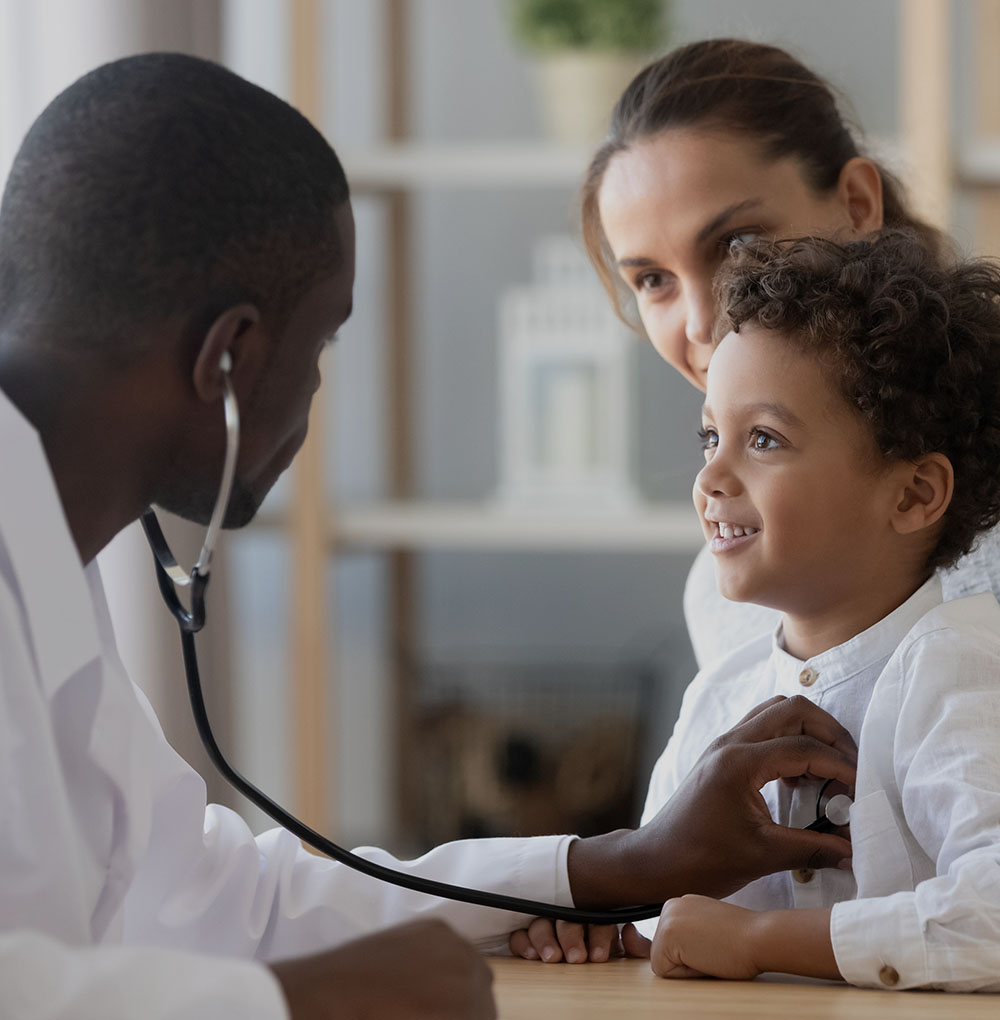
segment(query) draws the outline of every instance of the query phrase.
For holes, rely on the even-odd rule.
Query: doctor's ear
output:
[[[196,395],[205,403],[215,403],[223,394],[223,371],[228,372],[235,387],[239,379],[239,389],[250,389],[267,362],[269,339],[262,325],[260,312],[254,304],[244,303],[226,309],[213,320],[204,334],[196,356],[192,372],[192,381]]]
[[[891,520],[894,529],[899,535],[914,534],[937,523],[943,516],[951,502],[954,489],[954,474],[951,462],[945,455],[931,452],[918,460],[900,466],[901,482]]]

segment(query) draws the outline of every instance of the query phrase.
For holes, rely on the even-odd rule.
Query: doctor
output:
[[[206,804],[203,782],[167,745],[151,709],[118,660],[95,555],[152,503],[205,524],[215,501],[224,451],[221,360],[228,353],[243,426],[237,481],[225,524],[245,525],[303,440],[321,352],[351,312],[355,235],[346,182],[337,158],[319,134],[285,103],[215,65],[179,55],[156,54],[120,60],[84,77],[55,100],[34,124],[17,156],[0,208],[0,950],[0,1017],[165,1018],[493,1017],[489,972],[471,946],[500,946],[527,918],[401,891],[305,853],[286,831],[253,836],[236,814]],[[853,781],[854,749],[845,731],[807,701],[770,702],[706,750],[687,783],[649,826],[581,840],[566,836],[454,843],[405,865],[374,849],[364,855],[423,875],[527,897],[595,908],[653,901],[690,891],[722,895],[765,873],[799,866],[836,866],[851,853],[845,840],[774,826],[757,791],[767,780],[809,772]]]

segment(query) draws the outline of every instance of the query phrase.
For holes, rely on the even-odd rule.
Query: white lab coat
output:
[[[483,947],[499,945],[526,917],[447,901],[389,886],[303,851],[293,836],[277,829],[255,839],[237,814],[217,806],[206,807],[204,783],[167,744],[147,700],[129,680],[117,655],[97,564],[81,567],[40,442],[33,429],[0,391],[0,452],[3,476],[0,512],[0,1019],[149,1020],[266,1020],[287,1015],[276,981],[260,962],[321,949],[417,916],[438,916]],[[366,848],[365,857],[435,878],[561,904],[571,904],[566,865],[569,837],[454,842],[401,866],[385,852]]]

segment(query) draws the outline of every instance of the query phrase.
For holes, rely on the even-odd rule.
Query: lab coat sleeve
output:
[[[907,826],[929,858],[935,861],[936,875],[909,891],[839,903],[832,910],[831,936],[838,965],[845,980],[857,985],[898,989],[926,987],[955,991],[1000,990],[1000,663],[996,636],[981,629],[958,636],[952,631],[933,632],[918,638],[903,660],[896,691],[898,718],[894,737],[893,762]]]
[[[303,850],[297,838],[278,828],[255,838],[238,814],[216,805],[206,808],[204,782],[165,743],[159,788],[148,849],[126,901],[125,934],[129,942],[272,960],[329,948],[380,929],[426,916],[443,920],[484,951],[505,948],[508,934],[531,919],[524,915],[445,900],[386,884]],[[561,905],[573,905],[566,866],[570,836],[473,840],[448,843],[411,862],[400,862],[384,851],[366,847],[358,852],[367,859],[420,876]]]
[[[149,1020],[284,1020],[289,1016],[277,980],[267,968],[251,961],[225,960],[157,949],[110,947],[71,947],[35,931],[0,933],[0,1020],[133,1020],[137,1015]]]

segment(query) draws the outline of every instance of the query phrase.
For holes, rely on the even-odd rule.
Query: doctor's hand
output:
[[[856,747],[849,733],[831,716],[803,697],[774,697],[753,710],[733,728],[710,744],[658,815],[642,827],[574,841],[569,846],[569,878],[575,905],[590,909],[659,902],[691,892],[723,898],[763,875],[799,868],[850,867],[851,844],[844,838],[774,824],[760,790],[769,781],[807,776],[838,779],[853,789],[856,769]]]
[[[322,953],[272,964],[272,969],[282,987],[292,1020],[362,1020],[373,1017],[390,1017],[396,1020],[495,1020],[496,1013],[491,990],[492,972],[473,948],[442,921],[418,921],[374,934]]]

